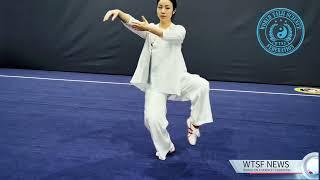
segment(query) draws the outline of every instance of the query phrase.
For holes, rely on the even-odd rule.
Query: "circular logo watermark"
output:
[[[315,152],[311,153],[310,153],[303,158],[302,163],[302,168],[304,176],[309,179],[319,179],[319,153]]]
[[[305,32],[303,21],[301,19],[295,12],[289,9],[285,8],[276,8],[270,10],[263,15],[260,19],[257,26],[256,32],[257,38],[262,48],[269,53],[276,56],[285,56],[290,54],[294,52],[299,48],[303,41]]]

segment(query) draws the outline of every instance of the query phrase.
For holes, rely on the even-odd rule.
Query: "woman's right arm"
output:
[[[103,20],[103,21],[107,21],[112,15],[112,20],[113,22],[116,17],[119,17],[124,25],[126,27],[131,31],[140,36],[140,37],[145,39],[147,35],[147,31],[140,31],[136,30],[131,27],[132,23],[133,22],[137,22],[142,23],[131,16],[131,15],[124,12],[118,9],[113,9],[115,10],[109,10],[106,14]]]
[[[118,17],[124,22],[126,23],[129,22],[129,21],[131,17],[130,15],[125,13],[122,11],[118,9],[113,9],[115,10],[109,10],[104,17],[103,21],[107,21],[112,15],[112,20],[113,22],[115,18]]]

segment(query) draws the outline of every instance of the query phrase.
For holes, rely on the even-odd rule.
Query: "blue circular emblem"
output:
[[[314,153],[310,153],[305,156],[302,161],[302,171],[304,175],[307,179],[317,179],[319,180],[319,153],[317,152],[312,152]]]
[[[289,9],[285,8],[276,8],[271,10],[270,10],[263,15],[260,19],[257,26],[256,32],[257,38],[262,48],[269,53],[276,56],[285,56],[290,54],[294,52],[299,48],[303,41],[305,32],[303,21],[301,19],[295,12]]]

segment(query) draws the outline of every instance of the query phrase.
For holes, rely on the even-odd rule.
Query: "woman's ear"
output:
[[[174,9],[173,14],[175,14],[176,10],[175,11]]]

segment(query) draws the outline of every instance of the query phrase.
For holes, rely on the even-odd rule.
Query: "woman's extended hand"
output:
[[[119,16],[117,15],[119,15],[121,11],[117,9],[113,9],[115,10],[109,10],[104,17],[103,21],[107,21],[112,15],[112,20],[113,22],[115,18]]]
[[[134,28],[135,30],[142,31],[148,31],[149,29],[149,24],[145,17],[143,15],[142,18],[143,22],[132,22],[132,26],[131,24],[132,28]]]

